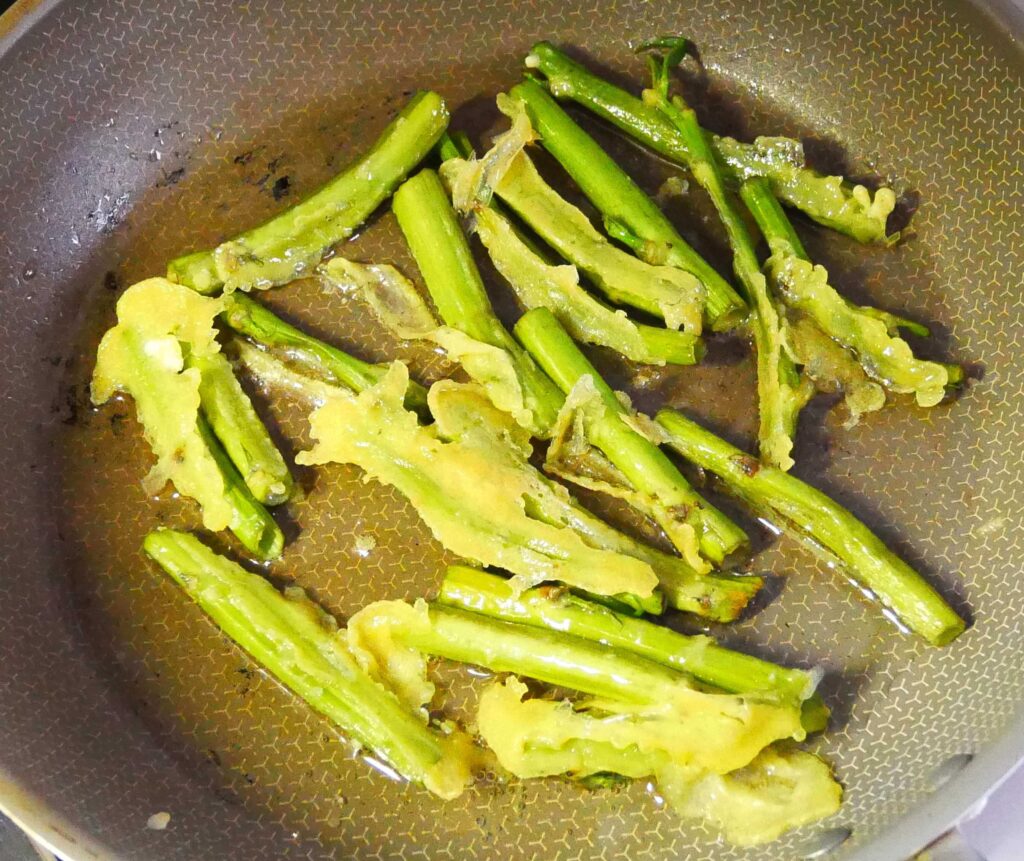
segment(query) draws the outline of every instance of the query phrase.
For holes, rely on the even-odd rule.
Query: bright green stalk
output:
[[[656,574],[660,587],[670,607],[720,622],[730,622],[736,620],[764,584],[761,577],[720,573],[700,574],[682,558],[660,551],[613,528],[568,497],[563,499],[556,511],[547,513],[547,522],[570,527],[594,546],[607,548],[646,562]],[[628,599],[629,607],[653,613],[661,612],[638,603],[636,597],[617,595],[619,602]],[[541,517],[544,513],[531,508],[531,515]],[[643,510],[653,518],[653,506]]]
[[[427,169],[407,180],[394,195],[393,209],[439,314],[445,323],[475,339],[506,351],[515,366],[526,405],[532,412],[537,429],[550,429],[554,425],[562,399],[557,389],[509,333],[494,313],[465,236],[440,180],[434,171]]]
[[[370,364],[354,357],[305,333],[281,319],[263,305],[242,294],[233,294],[227,301],[227,306],[220,316],[221,320],[233,330],[268,348],[277,350],[331,383],[344,386],[355,392],[360,392],[377,383],[387,371],[387,366]],[[410,380],[405,405],[423,415],[428,415],[426,388]]]
[[[942,400],[949,385],[955,384],[963,376],[958,366],[918,359],[905,341],[895,332],[906,321],[877,309],[857,306],[843,298],[828,282],[828,272],[822,267],[813,265],[766,179],[756,178],[743,183],[739,192],[767,240],[772,255],[766,267],[774,282],[778,295],[794,309],[805,314],[827,335],[854,355],[867,375],[892,391],[900,393],[913,393],[921,406],[934,406]]]
[[[764,176],[771,182],[773,192],[786,203],[799,209],[816,221],[865,243],[891,244],[898,237],[887,235],[886,220],[895,205],[895,195],[889,188],[881,188],[873,194],[865,187],[846,182],[839,177],[822,175],[804,165],[802,149],[798,141],[778,138],[761,138],[753,144],[742,143],[730,138],[706,134],[727,168],[727,178],[735,185],[753,176]],[[540,42],[533,47],[525,62],[527,67],[543,75],[552,94],[559,99],[571,100],[590,110],[659,154],[681,165],[688,166],[690,156],[687,142],[658,109],[592,73],[546,42]]]
[[[686,557],[691,546],[690,537],[695,535],[702,554],[716,562],[721,562],[726,556],[746,543],[746,535],[723,514],[700,497],[665,454],[648,439],[635,431],[623,420],[629,413],[550,312],[545,309],[535,309],[524,315],[515,327],[516,335],[563,392],[568,393],[585,377],[590,377],[599,399],[588,419],[587,436],[629,480],[636,489],[654,498],[660,505],[659,524]]]
[[[654,266],[617,247],[595,229],[584,213],[567,201],[545,182],[526,153],[520,153],[508,166],[495,190],[499,197],[542,239],[563,257],[587,275],[591,283],[613,302],[631,306],[663,319],[672,329],[681,326],[694,334],[699,333],[705,290],[696,276],[670,266]]]
[[[285,462],[236,377],[229,361],[221,352],[190,356],[186,360],[188,365],[197,368],[202,376],[199,388],[202,410],[213,431],[255,498],[262,503],[269,505],[281,504],[289,498],[293,484],[291,475]]]
[[[771,296],[756,253],[755,241],[747,227],[736,196],[726,188],[721,162],[698,123],[695,113],[678,97],[668,98],[668,71],[677,59],[670,54],[655,71],[655,89],[644,91],[645,102],[657,107],[676,130],[685,144],[687,163],[695,179],[709,194],[724,224],[733,252],[734,271],[743,285],[753,308],[752,325],[757,356],[759,411],[759,442],[762,459],[786,470],[792,465],[791,451],[799,413],[809,394],[791,360],[783,348],[782,321]],[[678,41],[678,46],[686,47],[685,41]]]
[[[475,230],[497,270],[513,289],[521,305],[528,309],[542,307],[551,311],[576,340],[606,347],[636,362],[661,364],[666,363],[693,365],[704,355],[704,345],[700,337],[690,332],[635,323],[622,312],[601,302],[580,285],[576,266],[550,265],[524,241],[510,220],[493,208],[478,210],[475,215]]]
[[[772,191],[770,183],[761,176],[742,182],[739,188],[740,197],[754,218],[772,251],[781,244],[785,246],[787,252],[804,260],[810,259],[794,227]]]
[[[659,587],[671,607],[717,622],[726,623],[737,620],[763,585],[762,577],[721,573],[699,574],[684,559],[662,552],[613,529],[576,504],[568,505],[564,522],[570,524],[579,533],[600,542],[599,546],[610,546],[625,554],[649,563],[658,578]],[[641,603],[633,596],[616,595],[615,599],[626,604],[631,609],[656,614],[662,610],[646,606],[646,599]],[[588,595],[593,600],[598,600],[598,596]]]
[[[170,262],[168,277],[203,293],[270,287],[310,273],[326,251],[335,244],[350,237],[431,150],[448,124],[448,111],[442,98],[434,92],[422,91],[415,95],[382,133],[372,148],[316,193],[263,224],[209,251],[190,254]]]
[[[660,625],[622,615],[604,606],[566,592],[543,587],[534,588],[517,595],[506,579],[468,566],[454,565],[447,569],[437,602],[498,619],[552,630],[632,653],[687,674],[708,685],[733,693],[774,693],[787,702],[804,703],[805,729],[810,732],[823,729],[829,712],[818,696],[810,696],[816,678],[808,672],[787,668],[721,647],[707,636],[687,636]]]
[[[218,300],[204,298],[156,278],[129,288],[118,303],[119,323],[105,334],[98,351],[91,392],[95,403],[103,403],[119,390],[132,396],[137,416],[158,462],[143,483],[148,493],[157,493],[169,479],[181,495],[196,500],[201,509],[204,526],[211,530],[230,529],[247,549],[262,560],[280,557],[284,541],[281,531],[263,505],[255,499],[210,428],[201,411],[201,377],[198,369],[175,369],[172,351],[203,353],[216,346],[212,322]],[[198,304],[212,303],[214,308],[182,309],[177,321],[184,332],[191,329],[188,341],[179,342],[176,335],[147,332],[146,327],[153,322],[146,316],[161,313],[153,306],[176,290]],[[204,323],[206,338],[199,336]]]
[[[229,528],[243,546],[261,560],[272,560],[280,557],[284,547],[284,536],[274,519],[262,504],[255,498],[216,437],[201,413],[197,423],[198,430],[221,473],[224,485],[223,494],[232,511],[232,517]]]
[[[730,622],[736,620],[763,585],[762,578],[754,576],[736,576],[726,573],[700,574],[683,559],[657,550],[610,527],[570,498],[564,504],[553,522],[569,526],[590,541],[594,546],[605,547],[646,562],[654,570],[665,598],[671,607],[719,622]],[[627,603],[633,609],[640,609],[650,613],[659,613],[659,609],[649,608],[634,596],[616,595],[616,600]]]
[[[577,340],[610,348],[635,361],[647,363],[695,364],[703,357],[704,345],[700,338],[688,332],[637,323],[594,297],[580,284],[577,267],[560,265],[508,216],[499,202],[493,196],[486,207],[474,210],[474,229],[498,271],[512,288],[521,304],[527,308],[548,307]],[[465,135],[450,137],[446,134],[438,148],[443,160],[474,157],[473,149]],[[569,207],[570,231],[578,229],[578,218],[586,219],[575,207]],[[569,205],[544,184],[558,207]],[[509,180],[507,172],[503,184]]]
[[[638,323],[636,325],[644,344],[647,355],[670,364],[683,365],[692,365],[700,363],[705,353],[704,341],[696,337],[665,328]]]
[[[965,623],[925,579],[888,549],[869,529],[848,511],[822,493],[794,477],[758,461],[676,412],[663,409],[656,418],[669,433],[669,445],[696,465],[719,476],[729,490],[756,510],[819,547],[840,562],[843,571],[863,588],[867,589],[906,626],[934,645],[946,645],[964,631]]]
[[[465,131],[461,130],[454,130],[443,133],[437,145],[438,156],[442,162],[455,158],[461,158],[468,159],[474,155],[473,145]]]
[[[395,639],[420,652],[486,668],[494,672],[509,672],[596,696],[626,703],[666,702],[675,688],[687,684],[677,671],[630,653],[555,631],[501,621],[439,604],[429,604],[425,616],[394,631]]]
[[[348,652],[334,622],[307,599],[280,594],[268,581],[215,554],[191,534],[161,529],[146,536],[143,549],[191,596],[226,635],[317,712],[321,713],[375,754],[385,757],[405,778],[422,783],[443,754],[442,743],[420,718],[401,704],[396,696],[365,673]]]
[[[540,133],[542,146],[553,155],[602,214],[606,222],[625,227],[650,249],[649,259],[690,272],[704,285],[706,292],[706,318],[711,328],[717,330],[729,329],[742,320],[746,312],[745,304],[728,283],[681,237],[661,210],[629,177],[599,145],[576,124],[539,84],[530,79],[512,88],[510,95],[525,102],[533,126]]]

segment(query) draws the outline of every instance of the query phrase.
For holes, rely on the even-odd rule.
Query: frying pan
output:
[[[0,265],[0,366],[5,425],[0,457],[0,529],[5,555],[0,594],[0,808],[69,859],[208,859],[421,858],[778,859],[810,856],[877,861],[906,858],[938,835],[1024,754],[1024,586],[1020,512],[1024,504],[1024,302],[1021,298],[1024,88],[1020,17],[1008,9],[947,2],[631,2],[556,0],[506,4],[251,2],[98,0],[84,3],[22,2],[0,20],[0,174],[5,192]],[[835,818],[757,850],[726,849],[698,826],[681,824],[641,787],[589,793],[555,780],[520,785],[495,779],[448,804],[377,774],[325,723],[258,671],[138,552],[142,534],[160,523],[195,528],[196,511],[172,495],[147,500],[139,485],[149,461],[128,403],[93,410],[86,399],[91,356],[120,290],[185,250],[212,245],[315,188],[373,138],[411,89],[440,89],[474,135],[492,126],[491,96],[517,79],[520,56],[540,37],[584,50],[580,56],[618,78],[643,74],[628,45],[660,32],[686,32],[700,43],[708,78],[690,83],[704,122],[719,131],[799,134],[821,166],[892,177],[914,215],[911,234],[895,250],[863,248],[800,223],[808,243],[847,294],[936,324],[938,353],[979,364],[983,371],[962,399],[926,413],[903,401],[847,430],[821,407],[810,411],[800,431],[798,472],[855,510],[972,617],[973,627],[951,647],[936,651],[904,636],[787,540],[770,543],[756,567],[777,574],[777,596],[754,618],[715,634],[727,642],[785,662],[823,666],[836,726],[816,744],[846,784],[846,804]],[[429,595],[446,558],[402,500],[338,467],[299,477],[305,493],[282,517],[292,543],[271,577],[301,583],[339,617],[376,598]],[[724,340],[701,368],[638,374],[602,356],[602,369],[647,405],[667,403],[689,410],[740,442],[750,440],[754,374],[743,350]],[[266,297],[279,312],[369,360],[402,354],[425,380],[449,370],[434,354],[390,341],[354,306],[306,281]],[[392,219],[379,215],[345,253],[411,267]],[[728,265],[695,194],[666,203],[683,232],[719,265]],[[652,192],[671,171],[590,123],[589,126]],[[267,414],[287,446],[304,444],[302,413],[276,404]],[[470,699],[472,678],[444,667],[441,679],[457,712]],[[377,548],[364,557],[352,545],[368,534]],[[158,811],[171,814],[163,831],[146,827]]]

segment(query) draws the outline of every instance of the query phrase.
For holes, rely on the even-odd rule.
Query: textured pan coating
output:
[[[436,86],[475,133],[492,125],[491,95],[517,79],[519,58],[538,37],[588,47],[591,58],[638,83],[644,73],[625,42],[682,29],[698,39],[713,80],[710,98],[696,99],[704,123],[718,131],[812,134],[843,143],[858,170],[888,170],[904,189],[921,193],[913,237],[894,251],[864,249],[809,228],[803,234],[848,294],[941,326],[951,356],[984,362],[986,375],[961,402],[929,412],[904,404],[867,418],[851,432],[811,409],[798,442],[798,472],[837,496],[972,611],[977,625],[949,649],[937,652],[904,638],[797,548],[783,541],[758,558],[758,567],[789,576],[780,596],[756,618],[722,635],[768,656],[845,672],[825,684],[842,726],[821,744],[847,786],[847,803],[834,824],[854,829],[847,856],[929,795],[929,772],[952,754],[978,750],[1004,732],[1024,695],[1020,510],[1024,504],[1024,471],[1020,463],[1024,367],[1024,302],[1021,298],[1024,92],[1021,57],[969,7],[941,3],[646,3],[405,4],[161,4],[124,1],[57,7],[0,60],[6,92],[0,99],[0,180],[6,194],[0,260],[0,351],[6,424],[0,455],[0,530],[6,555],[0,596],[0,805],[26,810],[23,796],[7,792],[7,774],[66,811],[71,827],[46,813],[37,821],[55,841],[81,827],[126,857],[154,859],[383,857],[664,859],[684,857],[707,837],[657,807],[641,788],[588,795],[555,780],[507,788],[493,782],[449,805],[387,781],[353,758],[329,727],[261,676],[137,550],[145,531],[158,523],[193,524],[196,514],[174,499],[150,505],[138,484],[149,463],[126,403],[92,413],[85,392],[95,341],[110,320],[117,291],[185,250],[212,244],[314,189],[381,129],[408,89]],[[373,599],[430,592],[446,560],[416,517],[392,492],[361,484],[354,470],[336,467],[297,475],[309,493],[289,511],[290,547],[274,576],[297,579],[342,616]],[[705,367],[629,373],[605,356],[600,369],[649,404],[687,408],[743,441],[753,429],[753,368],[729,344],[716,343]],[[359,308],[309,282],[276,292],[269,300],[296,321],[373,361],[401,352],[428,376],[446,370],[429,350],[391,343]],[[363,259],[388,259],[412,271],[392,217],[384,216],[350,248]],[[700,228],[706,207],[674,199],[668,208],[689,239],[721,265],[720,231]],[[759,851],[717,850],[715,859],[796,858],[818,831],[809,829]],[[654,191],[669,172],[604,134],[633,174]],[[303,439],[303,415],[290,409],[282,424],[292,439]],[[173,817],[165,832],[147,831],[146,817],[164,809]],[[455,699],[466,696],[468,676],[449,673]],[[829,164],[841,151],[823,142],[813,150]],[[354,545],[365,534],[377,544],[364,559]]]

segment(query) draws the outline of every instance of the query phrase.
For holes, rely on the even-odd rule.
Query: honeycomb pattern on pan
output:
[[[949,649],[935,652],[902,637],[797,549],[782,541],[758,558],[758,567],[787,576],[782,594],[756,618],[720,634],[725,641],[830,671],[826,691],[843,725],[819,743],[847,786],[847,802],[833,824],[855,830],[840,857],[880,832],[927,795],[928,772],[951,754],[976,749],[1000,735],[1024,697],[1020,515],[1024,494],[1019,452],[1024,390],[1024,307],[1020,295],[1024,101],[1020,56],[969,7],[939,2],[827,3],[563,3],[478,4],[146,3],[124,1],[55,7],[0,63],[7,93],[0,100],[0,171],[7,211],[0,248],[0,348],[8,421],[0,478],[8,504],[0,512],[7,559],[0,585],[0,767],[127,858],[443,858],[758,859],[796,858],[813,829],[757,851],[710,846],[702,829],[680,824],[638,785],[624,791],[586,794],[557,780],[510,786],[494,780],[448,804],[378,776],[331,729],[254,668],[137,551],[142,536],[157,523],[195,524],[195,511],[178,499],[144,500],[139,483],[148,459],[125,402],[93,413],[83,401],[91,354],[121,286],[162,269],[169,256],[219,240],[315,188],[376,133],[411,89],[439,88],[474,131],[492,123],[483,101],[516,79],[519,57],[537,37],[585,47],[593,59],[635,79],[643,72],[627,43],[661,31],[687,31],[699,41],[713,84],[701,107],[707,124],[727,131],[806,133],[842,143],[859,171],[878,169],[921,197],[912,238],[893,251],[862,249],[807,227],[808,244],[854,294],[942,325],[940,340],[950,355],[984,363],[985,375],[958,404],[927,412],[902,403],[847,431],[816,413],[802,431],[799,471],[852,507],[972,611],[976,627]],[[293,543],[272,576],[301,583],[340,616],[375,598],[430,592],[444,556],[402,500],[339,467],[299,474],[306,494],[285,513]],[[750,366],[722,347],[706,369],[637,375],[608,360],[610,376],[644,386],[639,399],[687,407],[742,436],[750,428]],[[275,292],[273,304],[306,326],[371,359],[404,354],[426,378],[446,370],[431,352],[389,342],[355,306],[307,281]],[[384,215],[352,245],[351,254],[410,266],[391,218]],[[654,189],[665,172],[609,138],[607,143]],[[290,445],[303,443],[303,415],[292,405],[272,412]],[[685,200],[672,207],[685,231],[715,254],[697,213]],[[166,832],[146,831],[145,818],[161,809],[173,816]],[[362,558],[353,545],[362,534],[376,538],[376,550]],[[471,682],[454,673],[452,696],[466,698]]]

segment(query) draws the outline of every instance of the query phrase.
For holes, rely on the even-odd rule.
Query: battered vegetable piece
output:
[[[842,791],[826,763],[803,751],[783,751],[767,746],[778,739],[802,735],[792,724],[792,714],[732,696],[707,694],[681,688],[654,706],[597,699],[576,704],[528,697],[528,688],[513,676],[502,683],[493,683],[482,694],[478,715],[478,731],[505,768],[523,778],[564,774],[579,777],[611,772],[632,778],[653,777],[672,808],[682,817],[703,819],[721,829],[726,839],[741,846],[771,841],[790,828],[825,818],[839,809]]]
[[[468,336],[475,341],[503,351],[514,373],[521,391],[522,407],[518,419],[537,436],[546,437],[554,423],[561,400],[557,389],[505,328],[494,312],[465,237],[439,178],[433,170],[424,170],[403,184],[395,195],[393,206],[396,217],[415,258],[428,291],[444,323]]]
[[[369,674],[416,702],[431,694],[424,658],[426,654],[481,666],[495,672],[511,672],[590,695],[577,703],[527,698],[527,687],[514,677],[486,688],[479,704],[477,728],[504,768],[525,779],[560,774],[581,777],[612,772],[629,778],[653,776],[681,815],[705,818],[722,827],[729,839],[741,843],[763,842],[791,827],[828,816],[838,808],[841,791],[826,764],[803,752],[779,752],[767,747],[778,740],[804,738],[798,704],[698,691],[682,674],[632,653],[545,628],[516,624],[425,602],[381,601],[364,608],[349,621],[350,643]]]
[[[207,354],[190,353],[186,361],[188,366],[197,368],[201,375],[199,392],[202,410],[213,431],[255,498],[260,502],[269,505],[279,505],[289,498],[293,485],[292,477],[285,462],[236,377],[231,364],[221,351]]]
[[[689,333],[635,322],[624,312],[602,303],[581,286],[579,272],[575,265],[552,265],[525,243],[508,218],[494,208],[486,207],[475,212],[474,228],[496,268],[513,289],[521,304],[528,309],[543,307],[551,311],[576,340],[612,349],[629,359],[640,363],[689,365],[698,363],[705,353],[701,338]]]
[[[478,400],[484,419],[477,428],[467,428],[462,440],[445,433],[441,388],[432,390],[431,410],[441,426],[422,427],[394,395],[403,389],[408,372],[396,362],[380,384],[353,398],[340,396],[319,408],[309,419],[316,447],[296,457],[303,464],[356,463],[381,482],[397,487],[410,501],[438,539],[452,552],[514,572],[523,588],[551,579],[606,595],[629,593],[642,598],[652,595],[658,580],[647,563],[588,545],[576,531],[549,522],[565,504],[546,480],[527,465],[528,443],[509,421],[489,426],[486,400]],[[531,508],[541,516],[532,518]]]
[[[726,170],[725,176],[734,188],[751,177],[764,177],[770,182],[773,193],[787,204],[801,210],[815,221],[864,243],[893,244],[899,235],[887,233],[887,221],[896,204],[896,194],[884,185],[873,192],[864,186],[846,181],[841,177],[822,175],[806,166],[802,145],[793,139],[762,137],[751,144],[704,133]],[[540,42],[533,46],[525,61],[526,68],[543,76],[552,96],[582,105],[666,158],[688,168],[692,155],[689,142],[657,108],[592,73],[547,42]]]
[[[651,661],[677,670],[700,682],[728,692],[754,694],[766,701],[776,701],[801,707],[803,728],[809,733],[825,729],[829,710],[814,692],[820,673],[791,669],[719,646],[712,638],[703,635],[687,636],[662,625],[626,616],[610,608],[557,588],[542,586],[517,594],[505,578],[463,565],[453,565],[447,569],[437,600],[441,604],[466,610],[492,618],[541,628],[597,642],[622,651],[634,653]]]
[[[322,378],[325,382],[344,386],[353,391],[360,391],[378,382],[386,372],[387,366],[367,363],[305,333],[281,319],[263,305],[243,294],[234,294],[224,299],[225,307],[219,319],[233,330],[265,348],[280,353],[312,375]],[[426,415],[426,389],[411,379],[405,402],[407,407]]]
[[[220,355],[213,321],[222,308],[221,299],[206,298],[159,277],[130,286],[120,298],[117,307],[118,323],[104,335],[99,347],[92,385],[92,402],[102,404],[118,391],[132,395],[147,441],[158,459],[143,483],[148,493],[157,494],[170,479],[178,492],[199,502],[205,527],[215,532],[229,527],[248,550],[262,558],[277,558],[283,546],[283,535],[271,516],[253,496],[212,433],[201,410],[203,379],[200,367],[212,356]],[[253,413],[238,411],[227,430],[244,434],[232,442],[247,452],[245,440],[267,433]],[[231,395],[233,399],[245,395],[239,390]]]
[[[596,543],[620,548],[653,566],[671,594],[682,605],[727,622],[736,617],[762,583],[757,579],[734,583],[727,579],[720,580],[721,594],[713,601],[709,598],[708,585],[695,582],[694,573],[682,561],[634,541],[612,529],[569,500],[563,512],[569,526]],[[271,354],[243,342],[237,345],[240,363],[263,384],[298,397],[308,405],[322,407],[346,392],[338,387],[303,374]],[[438,388],[434,399],[445,401],[448,409],[442,409],[440,426],[457,433],[457,425],[451,417],[454,410],[465,414],[463,421],[492,423],[499,438],[505,434],[526,452],[528,443],[521,428],[514,426],[504,414],[493,412],[479,390],[446,382]],[[618,602],[605,596],[601,599],[611,602],[624,611],[635,614],[663,612],[665,598],[660,591],[641,599],[635,596],[620,596]]]
[[[747,310],[744,301],[721,275],[685,242],[658,206],[589,135],[580,128],[536,81],[527,80],[511,89],[509,95],[525,103],[532,126],[539,133],[542,146],[553,155],[603,216],[606,231],[635,250],[639,257],[653,264],[675,267],[696,277],[705,288],[706,296],[705,318],[709,326],[716,331],[730,329],[743,320]]]
[[[270,288],[310,273],[329,248],[350,237],[432,149],[448,124],[448,111],[442,98],[434,92],[419,91],[380,135],[373,147],[316,193],[261,225],[251,229],[209,251],[195,252],[170,262],[167,277],[204,294]]]
[[[391,689],[370,677],[359,665],[349,649],[345,631],[339,631],[335,620],[305,596],[303,590],[292,586],[282,594],[261,577],[216,554],[189,533],[161,530],[149,534],[144,541],[144,551],[168,573],[231,639],[288,689],[375,754],[384,758],[400,774],[445,799],[457,798],[471,781],[475,760],[470,738],[449,726],[447,732],[429,725],[427,713],[420,707],[411,707]]]
[[[311,415],[311,431],[318,444],[297,456],[299,463],[354,462],[380,482],[393,485],[407,497],[441,543],[452,551],[472,560],[510,570],[519,589],[554,580],[599,595],[614,596],[644,608],[661,606],[653,596],[659,581],[675,606],[713,618],[734,619],[761,585],[755,578],[701,577],[678,558],[661,554],[608,527],[572,501],[566,492],[529,465],[529,435],[505,414],[493,408],[478,389],[446,381],[433,385],[429,405],[437,423],[425,428],[401,404],[408,371],[396,362],[380,383],[355,397],[341,391]]]
[[[789,306],[814,321],[820,330],[850,352],[861,365],[868,376],[892,392],[914,395],[919,406],[934,406],[944,398],[948,387],[963,378],[959,368],[916,358],[907,342],[897,335],[898,328],[908,326],[907,322],[874,308],[857,306],[843,298],[829,283],[827,269],[813,264],[766,180],[754,179],[742,184],[741,195],[758,224],[768,243],[771,255],[766,264],[766,269],[780,298]]]
[[[758,441],[762,460],[787,471],[794,463],[791,453],[798,415],[812,393],[812,388],[800,375],[791,358],[784,349],[784,322],[771,296],[757,257],[754,239],[747,227],[736,194],[726,187],[721,159],[711,146],[692,109],[678,96],[669,97],[669,74],[692,47],[686,39],[667,37],[644,46],[665,54],[651,58],[652,88],[644,91],[644,103],[656,107],[684,141],[687,164],[696,180],[711,197],[726,230],[733,253],[734,272],[744,286],[753,310],[751,321],[756,354],[759,415]]]
[[[570,407],[580,411],[585,437],[603,452],[635,489],[652,499],[652,514],[686,560],[693,566],[707,570],[710,566],[701,560],[701,555],[717,563],[747,543],[746,534],[712,505],[700,497],[671,461],[651,442],[632,428],[626,420],[630,412],[620,401],[553,316],[545,309],[535,309],[522,317],[515,327],[515,333],[543,368],[567,395]]]
[[[450,160],[443,166],[456,208],[467,214],[487,202],[492,190],[542,239],[565,259],[576,266],[611,301],[632,306],[664,319],[669,328],[699,334],[705,297],[704,285],[692,274],[669,266],[653,266],[616,247],[597,231],[582,212],[563,198],[543,180],[523,148],[535,137],[526,113],[523,101],[499,94],[498,109],[514,120],[511,129],[496,139],[494,146],[481,160],[486,167],[481,168],[476,161]]]

